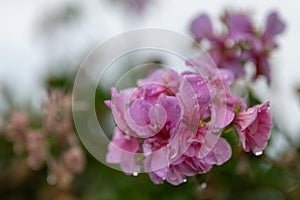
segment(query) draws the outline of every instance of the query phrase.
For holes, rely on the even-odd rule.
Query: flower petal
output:
[[[210,38],[214,35],[213,34],[212,25],[210,20],[208,16],[204,14],[201,14],[192,21],[191,25],[191,29],[192,33],[196,36],[197,39]]]

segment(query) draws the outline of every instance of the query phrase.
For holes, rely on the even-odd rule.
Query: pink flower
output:
[[[239,136],[242,143],[243,148],[247,153],[251,150],[254,154],[258,154],[264,150],[270,137],[270,134],[272,126],[272,118],[271,114],[269,110],[270,106],[269,102],[265,102],[265,103],[255,106],[237,114],[234,121],[234,126]]]
[[[190,73],[184,73],[187,78],[195,90],[197,95],[206,96],[206,103],[199,101],[200,109],[201,113],[204,117],[203,119],[209,117],[211,118],[210,123],[213,131],[217,131],[221,128],[224,128],[232,122],[234,118],[234,113],[237,107],[241,107],[241,110],[245,110],[246,104],[242,99],[238,97],[233,95],[230,90],[230,85],[233,83],[234,79],[233,73],[229,70],[225,69],[221,69],[215,70],[208,64],[200,60],[190,60],[185,63],[189,66],[198,67],[205,67],[208,78],[207,80],[200,76],[196,74]]]
[[[28,114],[24,112],[14,112],[11,116],[8,126],[7,135],[9,139],[14,142],[14,151],[17,153],[22,153],[22,152],[24,149],[26,142],[25,143],[26,134],[28,131],[29,126],[30,122],[30,119]]]
[[[225,24],[227,27],[229,31],[230,38],[233,39],[245,39],[250,36],[254,33],[254,29],[250,18],[247,14],[239,12],[229,12],[225,13]]]
[[[275,37],[284,31],[285,25],[281,20],[278,14],[275,11],[269,14],[264,28],[255,27],[254,24],[249,15],[241,12],[226,12],[222,18],[222,21],[225,25],[226,29],[220,34],[214,33],[211,22],[208,16],[202,14],[194,19],[191,23],[191,29],[196,41],[202,42],[202,39],[206,41],[208,45],[206,45],[208,52],[218,68],[224,68],[232,71],[235,77],[241,77],[245,76],[245,65],[250,62],[255,64],[256,69],[256,73],[253,79],[255,79],[262,75],[266,77],[269,84],[270,82],[271,69],[269,62],[270,55],[277,46],[275,39]]]
[[[109,149],[107,155],[106,154],[106,159],[107,163],[120,164],[121,168],[125,173],[130,174],[141,171],[140,170],[141,166],[138,165],[135,160],[135,154],[133,154],[138,152],[140,148],[140,145],[137,138],[127,135],[118,128],[115,128],[114,136],[113,137],[112,141],[109,145]]]
[[[84,170],[86,162],[85,159],[85,157],[80,147],[76,146],[71,148],[66,152],[64,153],[63,158],[64,163],[67,169],[71,171],[70,172],[77,174],[82,172]]]
[[[34,169],[35,170],[40,169],[46,161],[49,153],[48,147],[48,143],[47,142],[44,134],[40,132],[36,131],[35,132],[31,132],[26,135],[26,148],[28,153],[27,162],[30,168]]]
[[[231,83],[232,77],[228,74],[224,73],[224,83],[228,86],[220,87],[221,81],[215,77],[209,80],[198,74],[193,72],[185,72],[179,75],[174,71],[169,69],[165,70],[160,69],[155,71],[144,79],[138,81],[139,88],[134,88],[122,90],[118,93],[113,87],[111,101],[105,101],[106,105],[112,109],[113,116],[117,126],[106,157],[108,163],[120,164],[121,170],[128,174],[134,174],[138,172],[143,168],[147,172],[154,183],[160,183],[165,180],[172,184],[177,185],[184,182],[186,176],[191,176],[200,173],[205,173],[209,171],[213,165],[220,165],[227,161],[231,156],[231,149],[229,144],[223,139],[211,133],[213,125],[210,122],[200,125],[201,120],[209,120],[212,115],[223,116],[218,118],[210,120],[217,124],[214,128],[218,131],[233,121],[233,117],[230,110],[226,111],[227,104],[218,104],[218,112],[216,112],[210,107],[216,107],[212,99],[221,97],[215,94],[223,93],[218,90],[225,89],[224,93],[225,97],[228,87]]]
[[[231,158],[232,150],[228,142],[219,135],[224,128],[233,125],[238,133],[245,151],[253,151],[256,155],[266,147],[272,125],[272,121],[268,102],[246,110],[246,104],[244,100],[232,94],[230,88],[235,79],[245,74],[244,65],[248,62],[255,62],[257,69],[257,75],[265,75],[269,80],[270,72],[268,63],[269,53],[268,46],[272,50],[275,46],[268,44],[274,44],[274,36],[283,30],[283,26],[277,23],[279,18],[274,14],[269,17],[266,32],[257,31],[248,15],[241,13],[226,13],[223,21],[228,29],[220,35],[214,33],[209,18],[205,15],[201,15],[192,22],[191,30],[198,41],[207,40],[210,55],[217,65],[219,70],[212,68],[210,63],[202,57],[199,59],[186,61],[186,65],[191,66],[191,70],[180,74],[170,69],[158,69],[145,78],[137,81],[137,87],[124,89],[118,92],[115,88],[111,89],[111,100],[104,102],[111,109],[116,126],[106,157],[107,163],[119,164],[122,171],[128,174],[135,174],[143,170],[148,173],[152,181],[157,184],[161,183],[165,180],[173,185],[177,185],[185,182],[187,177],[208,172],[215,165],[221,165]],[[273,29],[272,25],[277,24]]]
[[[50,185],[54,185],[57,184],[58,188],[65,190],[71,188],[72,181],[74,180],[74,174],[63,164],[65,163],[54,161],[56,160],[51,160],[49,164],[49,170],[48,174],[47,181]]]
[[[263,40],[271,42],[275,42],[274,41],[275,36],[283,32],[285,28],[286,25],[285,24],[280,18],[278,14],[274,11],[269,14],[266,22],[266,26],[263,35]]]
[[[191,31],[196,37],[196,38],[200,40],[204,38],[209,38],[213,37],[213,30],[211,22],[208,16],[204,14],[201,14],[194,19],[191,24]]]
[[[197,136],[191,141],[189,147],[184,154],[174,161],[168,165],[160,169],[156,170],[152,170],[149,174],[152,181],[157,184],[163,183],[164,179],[165,180],[174,185],[178,185],[185,181],[186,176],[191,176],[208,172],[212,167],[214,165],[221,165],[228,160],[231,156],[231,148],[227,141],[224,139],[207,132],[207,128],[199,128],[197,132]],[[149,146],[152,146],[154,152],[161,145],[161,141],[166,141],[160,139],[164,136],[157,136],[156,138],[145,141],[144,147],[149,148]],[[161,162],[161,157],[154,157],[150,156],[146,157],[145,164],[146,169],[150,167],[154,166]]]

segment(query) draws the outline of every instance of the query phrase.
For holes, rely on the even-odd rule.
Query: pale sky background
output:
[[[279,43],[281,47],[275,53],[272,61],[273,65],[273,86],[270,90],[262,84],[258,84],[258,89],[261,99],[270,99],[275,119],[282,129],[295,140],[300,140],[300,101],[294,91],[294,87],[300,84],[299,50],[300,46],[299,38],[300,34],[300,2],[292,0],[285,1],[281,0],[254,0],[250,1],[238,0],[211,0],[207,1],[193,0],[153,0],[154,3],[147,8],[145,13],[140,17],[122,8],[103,0],[89,0],[85,1],[73,0],[54,0],[50,1],[34,0],[0,0],[0,83],[8,84],[13,90],[16,99],[31,99],[38,103],[45,93],[40,80],[51,70],[58,70],[59,66],[55,68],[55,63],[62,58],[75,65],[83,59],[82,54],[100,42],[108,39],[112,36],[131,29],[147,27],[164,28],[173,30],[182,33],[189,34],[189,25],[194,16],[202,12],[208,13],[215,21],[224,8],[242,10],[251,13],[260,26],[264,24],[267,13],[276,9],[287,25],[285,33],[280,36]],[[75,4],[82,8],[81,18],[70,26],[61,29],[53,34],[52,39],[40,37],[38,26],[41,20],[61,7],[70,2]],[[53,62],[52,69],[48,69],[51,62]]]

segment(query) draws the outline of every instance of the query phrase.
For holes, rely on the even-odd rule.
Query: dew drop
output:
[[[207,183],[205,182],[204,182],[200,185],[200,189],[203,190],[207,187]]]
[[[259,151],[254,153],[256,154],[254,155],[259,156],[263,154],[263,151]]]
[[[133,172],[132,176],[133,175],[134,176],[138,176],[138,172]]]
[[[164,180],[166,180],[166,178],[161,178]]]
[[[183,181],[184,183],[187,182],[187,179],[184,179]]]

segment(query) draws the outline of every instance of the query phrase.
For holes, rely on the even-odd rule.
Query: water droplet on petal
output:
[[[254,155],[259,156],[263,154],[263,151],[259,151],[254,153],[256,154]]]
[[[184,183],[187,182],[187,179],[184,179],[183,181]]]
[[[164,180],[166,180],[166,178],[161,178]]]
[[[134,176],[138,176],[138,172],[133,172],[132,176],[133,175]]]
[[[207,183],[205,182],[204,182],[200,185],[200,189],[202,189],[202,190],[206,188],[207,187]]]

